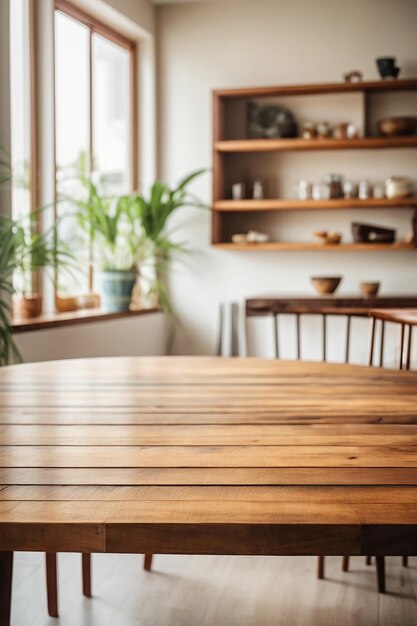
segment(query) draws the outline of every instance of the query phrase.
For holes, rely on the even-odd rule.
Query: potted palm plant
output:
[[[158,180],[153,184],[148,195],[141,194],[137,192],[129,196],[129,208],[131,219],[139,221],[143,232],[144,243],[143,248],[145,258],[153,260],[155,269],[155,278],[150,289],[150,295],[155,294],[161,307],[168,312],[172,312],[172,307],[167,288],[167,275],[170,262],[175,254],[187,252],[187,248],[183,244],[172,241],[168,226],[169,221],[173,214],[183,207],[209,208],[190,192],[188,187],[191,182],[207,171],[206,169],[199,169],[186,176],[173,188]]]
[[[144,238],[137,220],[130,209],[130,199],[126,196],[117,197],[101,194],[97,186],[89,179],[82,177],[81,181],[86,193],[84,198],[73,200],[77,208],[77,217],[80,225],[89,239],[95,263],[98,269],[96,273],[96,281],[103,310],[107,312],[127,311],[130,306],[132,292],[137,278],[138,268],[138,263],[143,253]]]

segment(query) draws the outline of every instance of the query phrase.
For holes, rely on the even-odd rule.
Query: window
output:
[[[32,37],[31,6],[29,0],[14,0],[10,5],[10,69],[11,139],[11,154],[3,156],[10,161],[12,176],[12,217],[20,221],[28,229],[33,228],[33,224],[29,218],[31,212],[36,210],[36,189],[33,183],[35,179],[35,167],[33,131],[33,103],[31,67],[31,49]],[[25,275],[15,273],[14,282],[16,289],[21,292],[30,288],[35,292],[39,292],[40,286],[38,282],[39,277],[36,273]]]
[[[136,187],[135,68],[135,45],[62,0],[57,0],[55,14],[55,85],[56,173],[57,215],[60,219],[59,227],[61,236],[75,254],[82,271],[80,274],[64,272],[58,278],[58,290],[60,294],[71,295],[93,291],[93,282],[91,256],[88,242],[83,238],[73,213],[70,198],[79,195],[83,177],[90,177],[106,193],[118,195],[129,192]]]

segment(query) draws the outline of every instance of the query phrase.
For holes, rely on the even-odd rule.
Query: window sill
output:
[[[157,308],[145,308],[143,309],[134,310],[123,312],[107,313],[99,309],[88,309],[63,313],[45,314],[35,318],[14,318],[11,326],[14,334],[27,332],[88,323],[134,317],[162,311]]]

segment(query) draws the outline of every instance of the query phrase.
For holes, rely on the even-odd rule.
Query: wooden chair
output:
[[[296,318],[295,338],[296,342],[296,356],[297,360],[301,360],[301,314],[306,315],[321,315],[322,321],[322,360],[324,363],[327,359],[327,319],[328,315],[337,316],[341,315],[347,318],[346,332],[346,336],[344,348],[344,362],[348,364],[350,353],[351,331],[351,321],[353,317],[363,317],[363,312],[350,312],[346,310],[333,308],[328,310],[318,310],[316,307],[309,311],[304,308],[299,311],[293,309],[288,313],[295,314]],[[376,565],[377,585],[379,593],[385,593],[386,588],[385,579],[385,558],[382,556],[375,556]],[[278,319],[283,313],[272,312],[271,315],[273,322],[273,335],[274,357],[280,359],[280,344]],[[373,355],[375,340],[375,318],[372,318],[369,363],[372,367],[373,361]],[[324,579],[325,575],[325,556],[318,556],[317,575],[319,579]],[[408,369],[410,364],[411,344],[411,329],[408,336],[406,364]],[[383,362],[384,333],[382,329],[379,364],[382,368]],[[404,328],[402,325],[400,345],[401,354],[400,359],[400,370],[403,362],[402,356],[404,343]],[[342,570],[347,572],[349,568],[349,556],[344,556],[342,560]],[[408,557],[404,556],[402,558],[403,567],[408,565]],[[372,557],[367,555],[366,560],[367,565],[371,564]],[[417,310],[415,310],[415,325],[417,325]],[[387,313],[392,312],[387,309]]]

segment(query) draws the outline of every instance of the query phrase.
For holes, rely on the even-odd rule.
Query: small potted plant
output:
[[[116,312],[129,310],[132,292],[138,275],[138,264],[143,255],[144,239],[141,230],[140,225],[130,209],[130,201],[128,196],[115,197],[99,193],[98,186],[84,176],[81,181],[86,192],[85,198],[74,200],[77,210],[77,217],[80,225],[89,238],[97,270],[96,279],[102,309],[107,312]]]
[[[39,288],[39,274],[41,270],[46,269],[52,270],[54,280],[58,267],[69,267],[72,256],[58,239],[57,232],[57,224],[43,233],[36,230],[36,222],[39,212],[35,212],[19,220],[15,220],[12,227],[14,246],[14,287],[16,294],[13,299],[14,311],[18,317],[27,318],[34,318],[42,313],[42,295]]]

